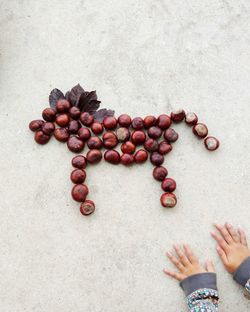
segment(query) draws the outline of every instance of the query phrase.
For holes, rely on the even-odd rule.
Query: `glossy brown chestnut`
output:
[[[42,126],[42,130],[45,134],[50,135],[54,132],[55,128],[55,126],[53,122],[45,122]]]
[[[165,141],[161,141],[163,142],[160,142],[159,146],[158,151],[160,154],[164,155],[172,151],[172,145]]]
[[[119,116],[118,121],[119,125],[122,127],[128,127],[130,126],[132,121],[130,116],[126,114],[123,114]]]
[[[127,166],[132,164],[134,161],[134,159],[133,155],[126,153],[121,155],[120,160],[122,164]]]
[[[72,159],[72,163],[71,161],[73,167],[80,169],[85,169],[87,165],[87,161],[85,157],[82,155],[78,155],[76,156]]]
[[[137,131],[132,132],[131,137],[131,141],[135,144],[141,144],[145,142],[146,138],[146,136],[144,132],[140,130],[135,130]]]
[[[165,167],[161,166],[157,167],[155,167],[153,171],[153,176],[156,180],[161,181],[163,181],[166,177],[168,175],[168,171]]]
[[[69,137],[69,133],[67,128],[57,128],[56,130],[55,128],[54,134],[55,138],[59,141],[61,142],[65,142],[67,141]]]
[[[50,136],[44,133],[43,131],[39,130],[35,133],[35,134],[34,138],[37,143],[43,145],[47,143],[50,139]]]
[[[192,112],[187,112],[189,113],[186,113],[185,121],[187,125],[191,126],[195,126],[193,125],[197,124],[198,120],[198,118],[196,114]]]
[[[56,104],[56,109],[58,113],[64,113],[68,112],[71,106],[69,102],[70,101],[68,101],[65,99],[59,99]]]
[[[89,191],[88,192],[88,187],[84,184],[78,184],[73,186],[71,194],[72,194],[72,198],[76,201],[78,202],[82,202],[85,201],[86,197],[87,196]]]
[[[148,135],[150,138],[157,139],[161,137],[162,133],[162,132],[161,128],[160,128],[156,126],[153,126],[149,128],[148,131]]]
[[[56,116],[56,121],[57,125],[61,126],[59,127],[64,127],[68,125],[70,120],[69,116],[66,114],[60,114]]]
[[[137,151],[134,156],[134,161],[137,163],[142,163],[146,161],[148,157],[148,155],[147,151],[146,151],[142,149],[141,149]]]
[[[71,120],[68,125],[68,127],[69,133],[74,134],[78,133],[78,131],[81,125],[80,124],[77,120]]]
[[[75,106],[71,107],[69,110],[69,114],[72,119],[77,120],[80,118],[81,112],[79,108]]]
[[[34,132],[38,130],[41,130],[42,126],[43,126],[44,122],[43,120],[34,120],[30,122],[29,125],[29,129]]]
[[[142,118],[140,117],[136,117],[132,119],[132,127],[136,130],[140,130],[144,128],[144,123]]]
[[[220,143],[218,139],[214,137],[210,136],[208,137],[204,140],[204,143],[207,150],[211,151],[215,151],[219,147]]]
[[[177,110],[176,110],[172,112],[171,113],[170,117],[172,121],[177,123],[183,121],[185,119],[185,115],[186,115],[184,110],[183,109],[179,109]]]
[[[93,201],[89,200],[85,200],[85,201],[81,203],[80,207],[80,211],[84,216],[92,214],[95,210],[95,205]]]
[[[128,141],[126,142],[121,145],[121,149],[124,154],[133,154],[135,151],[136,147],[132,142]]]
[[[163,114],[158,117],[156,122],[157,126],[163,130],[164,130],[170,127],[171,123],[171,120],[169,116],[165,114]]]
[[[199,138],[201,139],[206,137],[208,134],[208,129],[206,125],[202,123],[196,123],[198,124],[194,125],[192,129],[194,134]]]
[[[98,122],[93,122],[91,126],[91,129],[94,134],[100,134],[103,132],[103,128],[104,129],[102,124]]]
[[[164,156],[160,154],[157,152],[153,152],[150,156],[150,160],[153,165],[157,166],[161,166],[163,164],[164,160]]]
[[[71,180],[74,184],[81,184],[85,181],[86,177],[86,172],[84,170],[80,169],[76,169],[74,170],[73,170],[70,176]]]
[[[159,145],[157,141],[151,138],[149,138],[145,141],[144,146],[144,148],[149,152],[153,152],[158,150]]]
[[[156,117],[149,115],[151,116],[146,116],[144,119],[144,127],[147,129],[155,125],[156,123]]]
[[[42,113],[42,116],[45,121],[51,122],[55,121],[56,115],[56,111],[54,109],[50,108],[45,108]]]
[[[73,136],[68,139],[67,144],[69,150],[75,153],[78,153],[82,151],[84,147],[84,142],[77,137],[75,136]]]
[[[105,117],[103,121],[103,126],[104,124],[105,129],[111,130],[116,128],[117,124],[117,122],[116,118],[112,116],[107,116],[109,117]]]
[[[161,189],[162,187],[163,191],[168,192],[173,192],[176,188],[176,183],[174,179],[170,178],[167,178],[163,180],[161,184]]]
[[[89,149],[99,149],[101,148],[103,144],[101,139],[99,137],[95,136],[91,137],[90,137],[87,142],[87,147],[88,145]]]
[[[102,157],[102,155],[101,151],[96,149],[91,149],[93,150],[89,150],[86,156],[88,163],[93,164],[95,164],[101,161]]]
[[[104,155],[104,159],[108,162],[114,164],[118,164],[120,161],[120,154],[115,150],[109,150],[105,151]]]
[[[93,115],[91,115],[87,112],[83,112],[82,114],[81,112],[80,119],[81,123],[86,126],[90,126],[93,123],[94,119]]]
[[[85,127],[81,127],[78,131],[78,135],[81,140],[86,141],[91,137],[91,133],[89,129]]]
[[[104,147],[105,147],[109,149],[113,148],[118,144],[118,140],[117,137],[114,132],[110,131],[107,132],[102,135],[103,143]]]
[[[173,128],[168,128],[170,129],[165,130],[164,135],[165,140],[170,143],[174,142],[178,139],[179,135],[178,134]]]
[[[118,139],[119,142],[124,142],[128,140],[129,140],[130,136],[130,130],[129,132],[128,128],[124,127],[121,127],[116,130],[116,135]]]
[[[170,193],[165,193],[161,196],[160,200],[163,207],[172,208],[176,205],[177,201],[177,199],[175,195],[176,194]]]

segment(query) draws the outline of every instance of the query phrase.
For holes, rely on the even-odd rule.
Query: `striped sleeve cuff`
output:
[[[207,272],[205,273],[201,273],[193,275],[183,280],[180,284],[181,287],[184,291],[186,295],[187,296],[199,289],[210,289],[217,290],[216,274],[215,273],[211,273]]]
[[[235,272],[233,277],[236,282],[244,287],[246,287],[245,286],[250,278],[250,257],[249,257],[244,260]]]

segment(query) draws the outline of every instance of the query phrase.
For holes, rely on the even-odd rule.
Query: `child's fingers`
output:
[[[184,266],[182,264],[171,252],[167,252],[167,256],[170,260],[176,267],[178,269],[180,270],[178,271],[182,271],[184,270]]]
[[[226,252],[228,251],[228,248],[229,246],[224,239],[223,239],[218,235],[214,232],[211,232],[212,237],[216,240],[221,248]]]
[[[163,272],[167,275],[171,277],[177,279],[175,280],[182,281],[185,277],[181,274],[173,271],[167,270],[169,269],[164,269]]]
[[[244,246],[248,246],[248,245],[245,233],[240,227],[238,230],[238,232],[240,236],[240,240],[241,244],[246,245]]]
[[[222,261],[225,266],[228,265],[228,261],[225,251],[219,246],[217,246],[216,249]]]
[[[215,268],[213,262],[211,260],[207,260],[206,262],[206,266],[207,272],[215,272]]]
[[[189,265],[190,263],[187,257],[183,252],[179,246],[177,245],[175,245],[173,246],[182,264],[185,266]]]
[[[226,228],[218,224],[215,225],[215,226],[219,232],[220,232],[222,236],[228,244],[232,243],[233,241],[233,240],[231,236]]]
[[[225,225],[228,231],[235,242],[239,242],[239,236],[235,229],[234,228],[231,224],[227,222]]]
[[[184,247],[185,252],[189,260],[192,264],[198,263],[198,259],[195,255],[191,249],[189,245],[185,244]]]

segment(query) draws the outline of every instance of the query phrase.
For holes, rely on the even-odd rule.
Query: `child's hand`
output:
[[[246,258],[250,256],[250,251],[249,251],[244,231],[242,229],[238,229],[238,233],[231,224],[226,223],[225,226],[220,226],[222,225],[216,224],[215,226],[221,235],[216,234],[215,232],[211,232],[212,237],[216,240],[218,244],[216,249],[226,269],[230,273],[234,273],[241,264]]]
[[[211,261],[207,261],[206,266],[206,268],[201,265],[196,257],[188,245],[184,245],[183,251],[178,245],[174,245],[174,248],[176,253],[178,257],[177,257],[170,252],[167,252],[167,256],[170,260],[175,266],[178,270],[178,272],[175,272],[164,268],[164,272],[168,275],[178,280],[179,281],[181,281],[190,276],[195,274],[207,272],[214,272],[214,267],[212,262]]]

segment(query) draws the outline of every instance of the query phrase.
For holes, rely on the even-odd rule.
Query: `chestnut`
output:
[[[117,122],[116,118],[112,116],[107,116],[109,117],[105,117],[103,121],[103,122],[105,129],[111,130],[116,128],[117,124]]]
[[[156,117],[152,116],[147,116],[145,117],[143,123],[144,121],[144,127],[147,129],[155,125],[156,121]]]
[[[56,121],[57,125],[61,126],[59,127],[64,127],[68,125],[70,120],[69,116],[66,114],[60,114],[56,116]]]
[[[67,128],[57,128],[56,130],[55,128],[54,134],[55,138],[59,141],[61,142],[65,142],[67,141],[69,137],[69,133]]]
[[[102,135],[103,143],[104,147],[111,149],[109,148],[114,148],[118,143],[118,141],[117,137],[114,132],[110,131],[107,132]]]
[[[49,107],[50,108],[45,108],[42,113],[42,116],[45,121],[51,122],[55,121],[56,115],[56,111],[53,109]]]
[[[104,159],[108,162],[114,164],[118,164],[120,161],[120,154],[115,150],[107,150],[104,154]]]
[[[208,129],[206,125],[202,123],[196,123],[198,124],[194,125],[192,129],[194,134],[199,138],[201,139],[206,137],[208,134]]]
[[[129,127],[131,124],[131,118],[130,116],[126,114],[123,114],[119,116],[118,121],[119,125],[122,127]]]
[[[94,122],[93,124],[92,122],[91,129],[94,134],[101,134],[103,131],[103,126],[102,124],[98,122]]]
[[[91,137],[91,133],[89,129],[85,127],[81,127],[78,131],[78,135],[81,140],[86,141]]]
[[[179,109],[177,110],[176,110],[172,112],[171,113],[170,117],[172,121],[177,123],[183,121],[185,117],[185,111],[183,109]]]
[[[208,151],[213,151],[217,149],[218,149],[218,148],[220,144],[219,140],[217,138],[210,136],[208,136],[204,141],[204,142],[206,149],[210,150]]]
[[[132,123],[132,127],[136,130],[140,130],[144,128],[144,123],[142,118],[140,117],[135,117],[134,119],[133,117]]]
[[[76,201],[78,202],[82,202],[86,199],[86,195],[87,197],[89,190],[88,192],[88,187],[84,184],[78,184],[73,186],[71,194],[72,194],[72,198]]]
[[[78,138],[79,137],[73,136],[68,139],[67,144],[69,150],[75,153],[78,153],[82,151],[84,147],[84,145],[83,141]]]
[[[102,155],[101,151],[96,149],[91,149],[93,150],[89,150],[86,156],[87,160],[90,164],[95,164],[101,161],[102,157]]]
[[[53,122],[45,122],[42,126],[42,130],[45,134],[50,135],[54,132],[55,128],[55,126]]]
[[[140,130],[138,130],[134,131],[131,135],[131,141],[135,144],[140,144],[145,142],[146,138],[146,136],[144,132]]]
[[[150,138],[157,139],[161,137],[162,133],[162,132],[161,128],[160,128],[156,126],[153,126],[149,128],[148,131],[148,135]]]
[[[133,154],[135,151],[136,147],[132,142],[128,141],[126,142],[121,145],[121,149],[124,154]]]
[[[121,155],[120,160],[122,164],[127,166],[132,164],[134,162],[134,158],[133,155],[126,153],[125,153]]]
[[[80,169],[76,169],[74,170],[73,170],[70,176],[71,180],[74,184],[81,184],[85,181],[86,177],[86,172],[84,170]]]
[[[59,99],[56,104],[56,109],[58,113],[64,113],[68,112],[71,106],[71,104],[65,99]]]
[[[157,167],[155,167],[153,171],[153,175],[154,179],[158,180],[159,181],[163,181],[166,177],[168,175],[168,171],[165,167],[161,166]]]
[[[144,148],[149,152],[153,152],[158,150],[158,147],[159,145],[157,141],[151,138],[149,138],[145,141],[144,146]]]
[[[74,134],[78,133],[78,131],[81,125],[80,124],[77,120],[71,120],[68,125],[68,127],[69,133]]]
[[[39,130],[35,133],[35,134],[34,138],[37,143],[43,145],[47,143],[50,139],[50,136],[44,133],[43,131]]]
[[[165,140],[170,143],[173,142],[174,142],[178,139],[179,135],[178,134],[173,128],[168,128],[170,129],[165,130],[164,135]]]
[[[34,132],[38,130],[41,130],[42,126],[44,123],[44,121],[42,120],[34,120],[30,122],[29,125],[29,129]]]
[[[69,114],[72,119],[77,120],[80,118],[81,112],[79,108],[75,106],[71,107],[69,110]]]
[[[159,146],[158,151],[160,154],[164,155],[172,151],[172,145],[165,141],[161,141],[163,142],[160,142]]]
[[[81,112],[80,119],[81,123],[86,126],[90,126],[93,123],[94,119],[93,115],[91,115],[87,112],[83,112],[82,114]]]
[[[137,151],[134,156],[134,161],[137,163],[142,163],[146,161],[148,157],[148,153],[145,150],[141,149]]]
[[[80,169],[85,169],[87,165],[87,161],[85,157],[82,155],[78,155],[74,157],[71,162],[73,167]]]
[[[177,201],[177,199],[175,195],[176,194],[170,193],[165,193],[161,196],[160,200],[163,207],[172,208],[176,205]]]
[[[198,120],[198,118],[196,114],[192,112],[188,112],[187,114],[186,112],[185,120],[186,124],[190,126],[192,126],[196,124],[197,124]]]
[[[156,122],[157,126],[163,130],[164,130],[170,127],[171,123],[171,120],[169,116],[165,114],[163,114],[158,117]]]
[[[80,212],[84,215],[88,215],[92,214],[95,210],[95,205],[93,201],[89,200],[85,200],[85,201],[81,203],[80,208]]]
[[[163,180],[161,184],[161,189],[162,187],[163,191],[168,192],[173,192],[176,188],[176,183],[174,179],[170,178],[167,178]]]
[[[164,156],[160,154],[157,152],[153,152],[150,156],[150,160],[153,165],[157,166],[161,166],[163,164],[164,160]]]
[[[101,139],[99,137],[95,136],[91,137],[90,137],[87,142],[87,147],[88,145],[89,149],[99,149],[101,148],[103,144]]]
[[[124,142],[128,140],[129,140],[130,136],[130,131],[125,127],[121,127],[116,130],[116,135],[118,139],[119,142]]]

